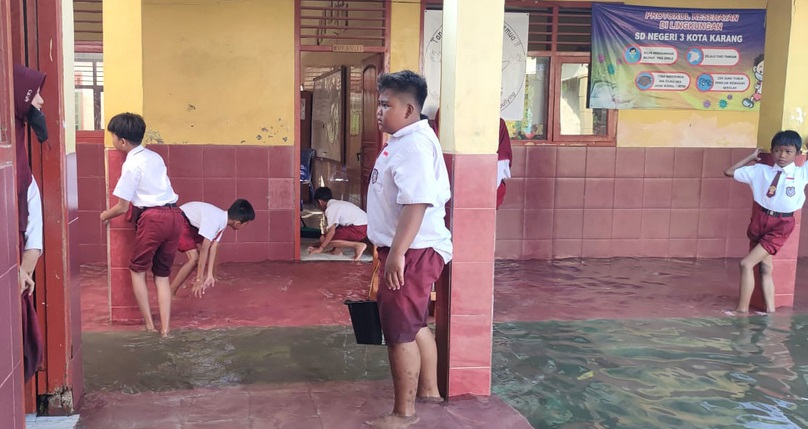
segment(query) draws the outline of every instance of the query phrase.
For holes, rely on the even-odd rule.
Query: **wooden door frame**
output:
[[[367,197],[367,191],[368,187],[363,186],[366,179],[367,180],[366,176],[362,173],[366,162],[375,162],[375,156],[373,160],[366,159],[364,155],[364,126],[366,119],[364,109],[364,74],[367,68],[374,67],[377,69],[377,76],[384,72],[386,63],[388,56],[386,55],[377,54],[369,57],[362,61],[361,70],[363,93],[363,99],[362,128],[360,132],[360,150],[362,153],[360,165],[361,194],[361,208],[366,211]],[[381,150],[383,137],[382,132],[376,128],[377,140],[376,155]]]

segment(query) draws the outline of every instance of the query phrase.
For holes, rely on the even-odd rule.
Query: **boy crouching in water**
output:
[[[772,258],[785,243],[795,227],[794,212],[801,209],[805,201],[804,189],[808,180],[808,165],[796,166],[794,161],[802,146],[802,139],[796,131],[779,131],[773,138],[771,144],[771,155],[774,162],[773,166],[757,163],[750,166],[744,166],[753,161],[759,161],[760,148],[725,171],[724,175],[751,186],[755,205],[747,232],[752,248],[748,255],[740,261],[740,294],[735,313],[747,313],[755,284],[753,268],[759,263],[762,289],[767,313],[773,313],[775,309],[775,297],[772,273],[773,267]]]
[[[367,215],[362,209],[347,201],[333,199],[331,188],[321,187],[315,190],[314,197],[319,208],[323,211],[328,224],[327,231],[320,238],[319,246],[308,247],[309,254],[315,254],[323,252],[329,245],[333,247],[333,254],[340,255],[342,248],[353,248],[355,255],[352,261],[359,261],[367,246],[363,241],[367,238]]]

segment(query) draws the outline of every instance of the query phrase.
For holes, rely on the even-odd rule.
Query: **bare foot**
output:
[[[414,415],[406,417],[393,414],[389,414],[370,421],[365,422],[365,424],[373,428],[380,429],[403,429],[418,422],[419,420],[418,416]]]
[[[151,326],[147,325],[144,328],[145,331],[148,332],[152,332],[156,333],[157,332],[156,328],[152,325]]]
[[[363,243],[359,243],[357,247],[355,249],[355,256],[352,261],[359,261],[367,247],[367,245]]]
[[[443,403],[444,401],[443,397],[437,396],[426,396],[422,397],[416,397],[416,402],[421,403],[425,403],[434,404]]]
[[[342,250],[338,248],[332,248],[328,253],[335,256],[342,256]]]
[[[170,331],[166,330],[161,330],[161,338],[172,338]]]

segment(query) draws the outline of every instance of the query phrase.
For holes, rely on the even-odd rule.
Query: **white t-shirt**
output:
[[[179,207],[183,212],[192,226],[198,228],[200,235],[208,240],[220,242],[224,230],[227,226],[228,219],[227,212],[211,204],[204,202],[189,202]]]
[[[336,224],[338,226],[346,226],[357,225],[355,226],[367,225],[368,221],[367,215],[362,209],[351,203],[346,201],[332,199],[327,202],[327,206],[325,210],[325,214],[328,224],[328,228]]]
[[[401,129],[390,137],[388,143],[382,150],[377,159],[371,175],[367,201],[368,213],[368,237],[374,245],[388,247],[392,245],[401,211],[405,204],[428,204],[420,229],[409,248],[415,249],[433,248],[448,263],[452,257],[451,233],[445,226],[445,206],[451,196],[449,181],[441,147],[436,136],[425,119]]]
[[[734,179],[740,182],[749,184],[752,189],[754,201],[764,208],[783,213],[790,213],[801,209],[805,201],[804,189],[808,181],[808,164],[798,168],[793,162],[783,168],[776,165],[757,164],[736,169],[734,175]],[[779,170],[783,171],[778,181],[774,197],[767,197],[768,190]]]
[[[178,196],[174,192],[167,174],[165,163],[160,155],[140,145],[134,148],[128,152],[122,167],[121,175],[112,194],[117,197],[128,201],[136,207],[157,207],[177,202]]]

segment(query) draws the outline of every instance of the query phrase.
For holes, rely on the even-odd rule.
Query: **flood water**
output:
[[[494,325],[493,392],[526,416],[534,428],[612,428],[616,429],[689,428],[808,428],[808,342],[805,337],[808,316],[784,315],[771,317],[632,320],[607,320],[500,323]],[[356,345],[349,327],[245,328],[210,330],[177,330],[173,339],[161,340],[151,334],[128,332],[89,332],[83,334],[87,391],[137,392],[174,390],[262,383],[379,380],[389,377],[385,347]]]

